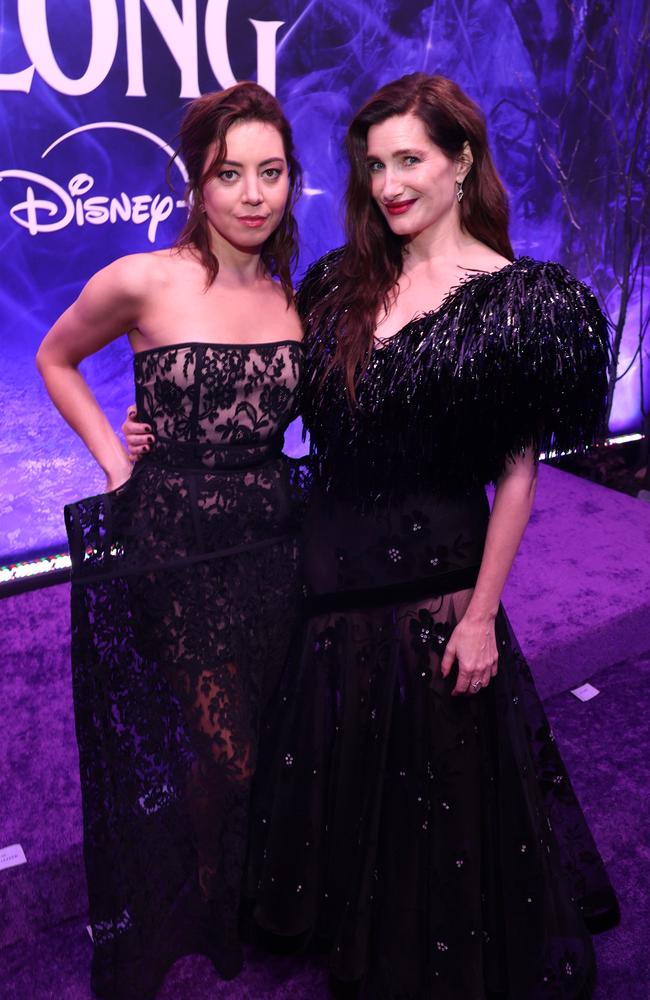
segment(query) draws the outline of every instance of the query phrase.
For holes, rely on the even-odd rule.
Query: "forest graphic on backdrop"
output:
[[[240,0],[228,8],[227,43],[231,69],[238,79],[255,78],[258,54],[251,20],[285,23],[266,32],[275,31],[276,91],[292,122],[305,176],[305,192],[298,212],[302,237],[301,269],[342,239],[343,139],[349,117],[376,87],[409,71],[441,72],[455,79],[485,110],[496,161],[511,198],[515,253],[560,261],[595,288],[611,322],[613,348],[611,430],[638,430],[648,408],[648,206],[650,61],[648,54],[650,11],[642,0],[486,0],[299,2],[292,0]],[[119,17],[120,37],[111,71],[93,92],[74,96],[59,93],[35,74],[29,93],[3,89],[0,128],[1,305],[3,430],[0,446],[0,556],[63,543],[62,504],[103,489],[102,474],[48,402],[32,359],[42,335],[94,271],[119,255],[169,245],[182,222],[182,175],[173,171],[174,193],[165,185],[166,144],[172,145],[186,99],[180,97],[180,70],[153,16],[156,1],[141,5],[142,59],[146,96],[126,97],[127,63],[123,0],[111,0]],[[132,396],[132,365],[124,338],[82,366],[116,429]],[[65,0],[48,0],[47,23],[52,49],[62,69],[72,77],[82,74],[90,37],[90,3],[80,0],[72,29]],[[0,0],[0,75],[18,71],[29,63],[17,16],[17,0]],[[31,184],[34,199],[63,203],[55,188],[63,189],[72,206],[69,222],[61,228],[33,233],[17,222]],[[200,91],[219,88],[203,34],[211,0],[195,0]],[[288,434],[287,449],[297,454],[303,447],[298,426]],[[108,122],[134,126],[135,130],[96,128],[76,132],[83,125]],[[106,216],[93,210],[92,197],[105,195]],[[25,179],[24,173],[46,177],[53,190]],[[178,330],[178,341],[193,339],[191,330]]]

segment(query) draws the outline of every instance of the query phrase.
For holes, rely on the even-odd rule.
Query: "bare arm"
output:
[[[532,451],[510,461],[497,484],[479,575],[465,614],[451,635],[442,663],[442,673],[447,676],[456,658],[459,664],[459,675],[453,694],[476,693],[475,683],[484,688],[497,670],[497,652],[494,624],[502,593],[533,507],[537,478],[537,466]]]
[[[36,356],[36,363],[52,401],[66,421],[82,439],[106,475],[108,489],[116,488],[130,476],[131,466],[126,453],[78,368],[80,362],[138,324],[147,285],[144,259],[136,256],[118,260],[93,276],[82,291],[79,297],[59,318],[43,340]]]

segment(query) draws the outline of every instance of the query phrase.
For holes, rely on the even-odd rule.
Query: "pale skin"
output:
[[[498,271],[510,262],[463,230],[456,192],[472,167],[472,156],[468,145],[457,159],[450,159],[430,139],[421,120],[412,114],[395,116],[369,129],[367,150],[373,197],[392,230],[406,239],[404,267],[386,314],[379,315],[376,336],[379,341],[389,339],[417,314],[437,309],[451,289],[474,271]],[[498,482],[479,574],[474,590],[456,596],[456,610],[461,619],[451,635],[440,667],[446,677],[457,660],[458,674],[453,695],[472,694],[487,686],[497,670],[498,657],[495,633],[495,620],[504,587],[532,510],[538,470],[532,450],[509,461]],[[390,209],[405,207],[404,211],[393,215]]]
[[[393,117],[370,128],[368,135],[368,162],[373,197],[394,232],[405,237],[407,247],[403,271],[391,297],[388,312],[379,314],[375,336],[379,347],[417,315],[437,309],[451,290],[476,271],[497,271],[511,262],[462,230],[456,192],[473,165],[468,145],[457,160],[450,159],[431,141],[421,121],[411,114]],[[498,658],[494,624],[501,596],[533,506],[538,468],[532,450],[509,460],[497,484],[480,570],[474,589],[454,595],[454,605],[459,622],[450,637],[441,665],[442,674],[447,677],[457,660],[458,674],[452,695],[472,695],[488,685],[497,672]],[[132,408],[123,427],[133,459],[149,448],[145,426],[134,422]],[[393,215],[389,209],[407,203],[406,210]]]
[[[300,322],[293,306],[288,306],[282,287],[267,274],[261,260],[262,246],[281,221],[287,201],[289,185],[283,140],[276,127],[256,121],[235,123],[226,134],[226,158],[217,175],[206,179],[201,188],[202,203],[208,222],[212,250],[219,260],[219,273],[212,285],[207,285],[205,268],[192,248],[162,250],[123,257],[91,277],[78,298],[53,325],[40,346],[35,360],[56,408],[84,442],[106,475],[107,490],[118,488],[131,476],[132,462],[79,371],[80,362],[126,333],[134,352],[186,341],[236,344],[273,342],[303,338]],[[206,169],[213,161],[214,148],[207,148],[205,162]]]

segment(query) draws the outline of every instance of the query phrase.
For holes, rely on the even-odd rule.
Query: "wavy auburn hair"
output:
[[[273,126],[281,134],[289,178],[289,189],[286,207],[280,224],[264,243],[260,257],[269,274],[278,277],[288,301],[292,301],[293,291],[291,274],[298,257],[297,226],[293,212],[302,187],[302,171],[295,154],[291,127],[277,99],[257,83],[246,81],[220,92],[208,93],[191,102],[184,116],[179,133],[180,147],[176,155],[180,155],[188,171],[186,196],[189,206],[188,219],[176,242],[177,248],[190,247],[196,249],[207,272],[207,286],[214,282],[219,270],[219,262],[211,247],[208,221],[202,207],[202,187],[209,179],[217,174],[226,156],[226,135],[231,126],[244,122],[258,122]],[[206,155],[214,143],[214,155],[210,164],[205,168]]]
[[[484,117],[480,109],[454,82],[443,76],[412,73],[385,85],[368,100],[351,122],[346,137],[346,147],[350,168],[346,197],[346,226],[347,242],[340,264],[340,284],[328,299],[326,308],[345,316],[337,332],[337,343],[330,367],[342,367],[350,401],[356,403],[356,385],[368,362],[380,307],[388,308],[390,294],[402,273],[405,240],[392,232],[371,195],[371,178],[367,160],[367,138],[370,127],[398,115],[414,114],[422,121],[432,142],[452,160],[461,159],[466,142],[471,148],[473,163],[463,183],[464,195],[459,207],[461,228],[511,261],[514,256],[508,233],[508,208],[507,197],[490,154]]]

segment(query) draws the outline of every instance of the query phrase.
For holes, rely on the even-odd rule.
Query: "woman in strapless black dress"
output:
[[[267,715],[269,753],[263,753],[251,847],[259,923],[276,933],[314,937],[327,949],[338,992],[374,1000],[566,1000],[589,996],[596,973],[590,933],[617,922],[617,902],[559,754],[528,668],[500,605],[500,594],[532,505],[539,452],[582,446],[594,438],[605,411],[608,329],[592,293],[558,265],[512,258],[505,197],[490,158],[481,111],[450,81],[417,73],[384,87],[362,109],[349,128],[348,245],[316,262],[302,283],[297,302],[305,328],[305,370],[301,392],[303,418],[311,439],[315,478],[304,527],[306,623],[293,653],[276,712]],[[492,513],[483,486],[492,480],[498,485]]]
[[[45,338],[37,361],[54,403],[82,437],[107,475],[108,492],[69,505],[65,512],[72,559],[72,652],[74,699],[81,774],[85,852],[93,943],[92,988],[98,996],[112,1000],[149,1000],[175,958],[189,952],[204,952],[224,978],[236,975],[242,963],[237,923],[248,827],[249,794],[257,760],[259,723],[279,676],[298,603],[296,523],[291,464],[282,454],[283,432],[293,415],[302,362],[301,328],[293,307],[290,269],[296,245],[292,207],[299,188],[299,167],[293,156],[291,132],[276,100],[254,83],[195,100],[183,121],[181,153],[189,172],[190,217],[176,249],[126,258],[97,274]],[[77,363],[127,330],[133,347],[137,412],[156,444],[134,470],[76,368]]]

